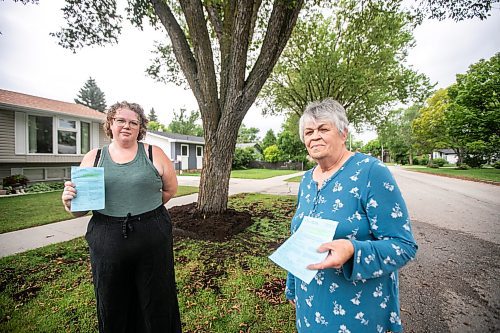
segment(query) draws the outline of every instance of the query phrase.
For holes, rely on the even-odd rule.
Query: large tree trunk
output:
[[[239,126],[239,124],[233,124],[225,123],[220,129],[217,135],[210,139],[206,134],[205,137],[206,144],[204,149],[203,166],[200,182],[199,193],[197,205],[197,209],[203,214],[222,213],[227,209],[229,182],[233,156],[235,148]]]

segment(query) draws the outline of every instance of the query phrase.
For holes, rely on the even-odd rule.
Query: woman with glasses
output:
[[[89,245],[94,287],[97,303],[99,332],[182,332],[175,284],[171,220],[164,204],[174,196],[177,190],[177,180],[172,163],[160,148],[139,142],[145,137],[147,120],[141,107],[134,103],[123,102],[112,105],[108,111],[104,129],[108,137],[112,138],[112,143],[100,149],[95,149],[86,154],[80,165],[84,167],[100,166],[104,168],[105,190],[105,208],[93,212],[85,237]],[[62,198],[65,209],[70,212],[72,199],[77,196],[78,190],[69,180],[65,185]],[[76,216],[83,216],[88,212],[72,212]]]

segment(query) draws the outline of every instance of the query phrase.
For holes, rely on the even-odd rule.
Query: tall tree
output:
[[[158,122],[158,119],[155,111],[153,107],[152,107],[148,115],[148,120],[151,121]]]
[[[93,109],[101,112],[105,112],[106,108],[105,94],[101,90],[97,85],[95,81],[91,76],[89,78],[79,92],[76,99],[74,99],[75,103],[81,104],[89,107]]]
[[[412,128],[413,121],[419,114],[420,105],[417,104],[405,109],[391,110],[386,119],[377,129],[379,140],[381,144],[383,144],[385,149],[389,151],[393,160],[399,163],[406,164],[406,163],[413,164],[413,160],[415,139]]]
[[[401,0],[384,1],[380,0],[341,0],[333,2],[332,14],[326,18],[321,12],[306,16],[299,21],[285,50],[261,94],[265,99],[271,113],[293,112],[300,116],[304,108],[309,102],[330,97],[336,99],[345,107],[351,122],[356,126],[364,122],[374,124],[383,118],[385,108],[392,103],[422,100],[427,96],[430,86],[426,77],[405,66],[405,59],[413,41],[412,31],[414,27],[413,16],[401,9]]]
[[[262,141],[261,147],[263,148],[261,149],[265,149],[268,147],[276,144],[276,137],[273,130],[271,129],[269,129],[266,133]]]
[[[257,142],[258,138],[259,129],[254,127],[247,127],[243,124],[239,127],[237,142],[240,143],[250,143]]]
[[[439,89],[426,101],[426,105],[418,111],[418,115],[413,121],[412,128],[415,138],[416,147],[424,153],[431,154],[432,158],[432,151],[441,148],[449,148],[449,142],[447,134],[447,127],[445,113],[449,106],[450,100],[446,89]]]
[[[127,12],[132,23],[141,27],[145,18],[154,25],[162,24],[171,42],[163,49],[175,55],[176,62],[169,62],[181,70],[198,103],[204,128],[205,150],[197,209],[203,213],[218,213],[227,210],[228,190],[232,159],[240,124],[270,74],[289,38],[304,0],[287,1],[283,0],[219,0],[215,1],[189,0],[170,1],[158,0],[128,1]],[[122,17],[118,14],[115,1],[88,0],[74,1],[67,0],[67,5],[63,10],[68,25],[56,34],[62,46],[73,50],[86,45],[99,45],[116,42],[121,29]]]
[[[203,136],[203,127],[196,123],[200,120],[200,114],[196,111],[191,111],[188,116],[186,113],[186,109],[181,108],[179,113],[174,112],[174,117],[167,127],[167,131],[180,134],[198,136]]]
[[[466,74],[457,74],[456,84],[449,87],[448,92],[451,102],[446,117],[449,136],[454,142],[458,142],[461,147],[465,150],[464,161],[472,166],[479,166],[493,159],[500,158],[500,52],[487,60],[482,59],[469,67]]]
[[[492,9],[492,5],[496,3],[500,3],[500,0],[419,0],[418,12],[424,17],[442,20],[448,18],[458,21],[474,18],[476,17],[482,20],[487,18],[489,16]]]

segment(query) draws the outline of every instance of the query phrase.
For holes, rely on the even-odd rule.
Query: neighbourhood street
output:
[[[500,326],[500,239],[500,186],[411,172],[391,167],[407,203],[412,219],[413,230],[419,246],[416,260],[402,269],[400,282],[402,317],[406,332],[500,332]]]

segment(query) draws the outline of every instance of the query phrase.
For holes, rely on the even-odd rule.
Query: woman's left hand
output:
[[[353,256],[354,252],[354,247],[351,241],[344,239],[334,240],[323,244],[316,250],[321,253],[329,251],[328,255],[322,262],[308,265],[307,268],[311,270],[316,270],[330,268],[334,268],[338,269]]]

